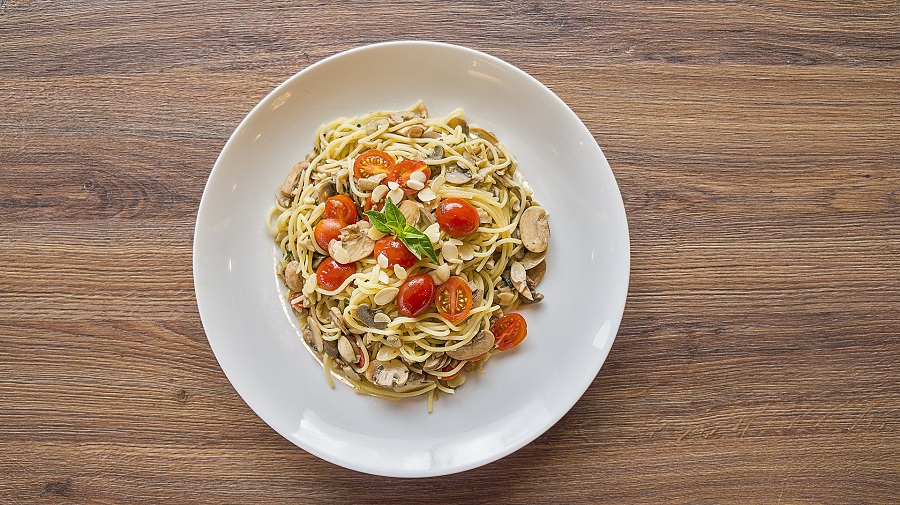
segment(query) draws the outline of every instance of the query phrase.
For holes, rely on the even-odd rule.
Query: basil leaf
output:
[[[406,223],[406,218],[399,209],[392,201],[389,197],[385,199],[384,214],[387,219],[388,225],[394,227],[396,226],[398,230],[402,230]]]
[[[432,262],[437,263],[437,258],[430,239],[421,231],[407,224],[401,234],[397,236],[417,258],[422,259],[423,255],[428,257]]]
[[[386,219],[384,214],[373,210],[365,211],[365,212],[373,226],[380,232],[383,233],[388,234],[393,232],[393,229],[387,224]]]

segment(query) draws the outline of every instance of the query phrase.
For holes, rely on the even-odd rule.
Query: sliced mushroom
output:
[[[453,359],[462,360],[468,360],[482,355],[490,351],[494,346],[494,336],[489,330],[482,330],[468,343],[454,350],[445,353]]]
[[[525,210],[522,215],[519,225],[520,237],[526,249],[532,252],[539,253],[547,250],[550,233],[549,225],[546,212],[542,207],[532,205]]]
[[[368,304],[360,304],[356,310],[356,315],[358,319],[364,323],[367,327],[382,330],[388,326],[386,322],[376,320],[376,315],[381,312],[372,311]]]
[[[301,161],[294,165],[280,187],[280,194],[286,197],[293,196],[293,193],[298,183],[303,171],[309,166],[309,163],[305,161]]]
[[[436,145],[432,153],[428,155],[427,159],[434,160],[438,160],[444,157],[444,150],[442,146],[438,145]]]
[[[323,260],[327,258],[327,256],[317,253],[317,252],[313,254],[312,259],[311,266],[313,270],[316,270],[322,262]]]
[[[471,127],[469,130],[470,134],[475,137],[482,138],[486,140],[495,146],[498,144],[498,141],[494,135],[490,132],[481,128],[475,127]]]
[[[325,353],[330,357],[335,360],[341,360],[340,354],[337,345],[336,341],[332,340],[324,340],[323,345]]]
[[[349,332],[343,320],[343,315],[337,307],[331,307],[329,312],[329,316],[333,324],[339,328],[341,332],[345,334],[349,333]]]
[[[368,192],[373,190],[387,177],[387,173],[380,173],[364,178],[358,179],[356,184],[360,190]]]
[[[347,363],[354,364],[358,361],[358,355],[357,355],[353,345],[347,337],[343,335],[341,335],[338,340],[337,346],[340,355]]]
[[[375,360],[370,363],[365,372],[366,378],[376,385],[387,388],[391,388],[397,385],[403,385],[407,383],[410,373],[407,367],[400,360],[393,360],[386,362]]]
[[[468,182],[472,179],[473,175],[471,171],[457,163],[449,166],[447,171],[444,175],[447,182],[453,184],[464,184]]]
[[[523,265],[526,270],[530,270],[536,266],[544,260],[547,253],[545,249],[545,251],[538,253],[531,252],[527,252],[522,256],[521,261]]]
[[[419,223],[424,229],[431,225],[437,222],[435,215],[424,207],[424,205],[420,205]]]
[[[324,342],[322,338],[321,332],[318,327],[318,325],[312,317],[307,317],[307,325],[303,332],[304,340],[315,353],[321,354],[324,350]]]
[[[417,107],[413,110],[413,114],[414,113],[420,117],[425,118],[429,117],[428,116],[428,110],[424,104],[425,103],[419,103]]]
[[[403,393],[421,389],[433,384],[432,380],[428,379],[422,374],[415,372],[411,372],[407,380],[404,384],[398,384],[393,387],[393,391]]]
[[[411,200],[403,200],[399,206],[399,209],[406,219],[406,223],[412,226],[417,227],[419,220],[421,211],[424,207],[420,204]]]
[[[469,134],[469,128],[467,122],[463,119],[458,117],[454,117],[447,121],[447,125],[452,129],[454,129],[458,126],[462,128],[463,135],[468,136]]]
[[[546,270],[546,261],[542,261],[531,268],[527,272],[528,278],[532,280],[535,285],[539,284],[543,278],[545,274]]]
[[[286,286],[293,292],[300,292],[303,286],[303,282],[299,273],[300,269],[300,263],[297,261],[291,261],[285,266],[284,277]]]
[[[437,353],[432,355],[426,359],[422,366],[423,370],[429,371],[441,369],[449,363],[451,359],[447,354],[443,353]]]
[[[429,128],[425,130],[426,131],[422,134],[422,138],[425,138],[436,139],[441,137],[441,134],[437,132],[430,128]]]
[[[371,223],[367,221],[358,221],[357,223],[346,226],[340,230],[341,242],[342,246],[349,256],[349,262],[355,262],[369,256],[373,252],[375,241],[369,237],[368,233]]]

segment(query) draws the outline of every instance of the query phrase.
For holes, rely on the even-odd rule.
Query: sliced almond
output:
[[[378,312],[374,315],[373,320],[374,322],[380,324],[389,324],[391,321],[391,317],[386,314],[382,312]]]
[[[374,226],[369,229],[367,233],[370,239],[377,241],[387,235],[376,228]]]
[[[378,278],[380,283],[385,284],[389,284],[390,280],[388,273],[382,270],[379,274]]]
[[[410,180],[416,180],[420,182],[424,183],[427,181],[427,177],[425,173],[421,171],[414,171],[414,172],[410,174]]]
[[[444,283],[449,279],[450,275],[450,269],[449,265],[445,264],[441,264],[435,271],[437,278],[440,282],[438,283]]]
[[[391,190],[397,189],[399,187],[399,183],[395,181],[389,181],[387,184],[388,188]]]
[[[386,196],[396,205],[400,203],[403,198],[405,194],[402,188],[398,185],[395,189],[391,189]]]
[[[385,345],[380,348],[377,353],[375,359],[379,361],[390,361],[398,356],[400,352],[399,348],[397,348]]]
[[[395,264],[393,268],[396,277],[401,280],[405,280],[407,278],[408,274],[407,270],[399,264]]]
[[[437,244],[440,239],[440,228],[438,223],[433,223],[427,227],[424,231],[425,234],[433,244]]]
[[[464,245],[458,246],[458,250],[459,256],[462,260],[467,261],[474,259],[474,247],[469,244],[462,244]]]
[[[378,255],[377,261],[378,265],[382,268],[388,268],[389,262],[389,261],[386,255],[382,253]]]
[[[351,363],[355,364],[358,358],[355,350],[353,346],[347,337],[342,335],[338,340],[338,350],[341,356],[347,363]]]
[[[429,202],[437,198],[437,196],[434,191],[430,188],[426,188],[422,190],[417,194],[418,199],[424,202]]]
[[[456,245],[451,242],[445,242],[441,249],[442,254],[445,259],[449,261],[453,260],[458,259],[458,249]]]
[[[342,242],[339,240],[332,240],[329,244],[328,251],[334,260],[339,263],[344,265],[352,263],[350,254],[344,248]]]
[[[445,175],[439,175],[431,182],[430,189],[436,194],[439,189],[446,181]]]
[[[387,287],[378,292],[374,297],[374,302],[379,305],[385,305],[393,301],[397,294],[399,289],[395,287]]]
[[[409,188],[417,191],[421,190],[425,188],[425,184],[422,182],[411,178],[406,184]]]
[[[499,305],[503,306],[507,306],[511,304],[515,300],[516,296],[513,292],[501,292],[497,297],[497,301]]]
[[[389,188],[384,185],[378,185],[372,192],[371,198],[374,203],[379,202],[383,198],[389,193]]]

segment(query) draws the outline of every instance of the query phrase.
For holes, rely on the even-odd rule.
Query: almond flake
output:
[[[405,194],[402,188],[401,189],[399,186],[394,189],[392,189],[387,193],[387,197],[396,205],[400,203],[403,198],[404,194]]]
[[[388,194],[389,190],[387,186],[383,185],[378,185],[372,192],[371,198],[374,203],[380,202],[383,197]]]
[[[425,173],[421,171],[416,171],[411,174],[410,175],[410,180],[415,180],[424,184],[427,180],[427,177]]]
[[[408,274],[407,270],[399,264],[395,264],[393,268],[394,270],[395,275],[398,279],[403,280],[407,278]]]
[[[382,253],[378,255],[377,261],[378,265],[382,268],[388,268],[389,261],[386,255]]]
[[[400,187],[398,182],[394,181],[391,181],[387,183],[390,190],[394,190]]]
[[[437,277],[440,283],[446,282],[450,275],[450,267],[446,264],[441,264],[435,271]]]
[[[435,192],[430,188],[426,188],[418,192],[418,199],[424,202],[429,202],[437,198]]]
[[[442,247],[441,250],[443,256],[447,261],[458,259],[458,249],[456,245],[451,242],[445,242]],[[349,255],[346,256],[349,258]]]
[[[399,289],[395,287],[387,287],[378,292],[374,297],[374,302],[378,305],[385,305],[393,301],[397,294]]]
[[[411,189],[416,190],[420,190],[424,189],[425,186],[423,182],[410,178],[409,181],[407,181],[406,185]],[[414,174],[417,173],[421,173],[419,172],[414,172]]]

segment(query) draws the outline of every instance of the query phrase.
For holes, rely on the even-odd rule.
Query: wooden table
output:
[[[305,2],[148,1],[114,2],[0,0],[0,503],[35,503],[894,503],[900,502],[900,20],[900,4],[893,2],[465,2]],[[625,317],[609,359],[587,393],[557,425],[524,449],[485,467],[448,477],[408,481],[363,475],[322,461],[284,440],[252,413],[225,379],[208,345],[195,306],[191,269],[192,232],[203,185],[224,142],[249,109],[283,79],[324,57],[355,46],[397,38],[442,39],[489,52],[522,68],[553,89],[585,121],[611,162],[628,210],[632,242],[632,277]]]

